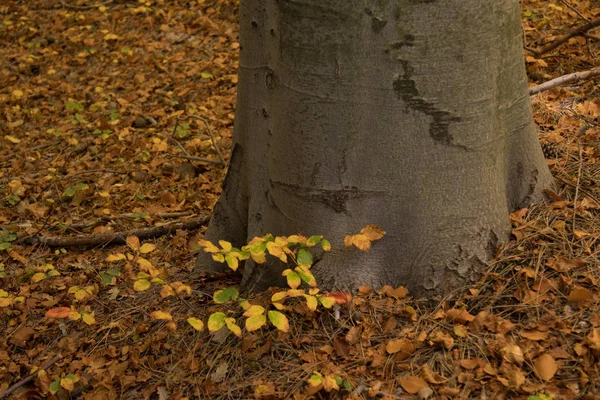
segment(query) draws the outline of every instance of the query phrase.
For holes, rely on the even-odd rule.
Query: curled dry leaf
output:
[[[514,364],[521,365],[524,360],[523,352],[521,348],[516,344],[507,344],[501,349],[501,353],[504,359],[509,362]]]

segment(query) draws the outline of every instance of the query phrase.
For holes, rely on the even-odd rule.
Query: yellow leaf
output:
[[[13,299],[11,298],[0,298],[0,307],[6,307],[10,306],[13,302]]]
[[[88,325],[92,325],[96,323],[95,319],[94,312],[89,313],[85,312],[82,315],[82,321]]]
[[[231,243],[223,240],[219,240],[219,245],[222,247],[223,251],[223,252],[227,253],[231,251],[233,246],[232,245]]]
[[[353,236],[354,235],[347,235],[349,236],[345,236],[344,241],[344,245],[347,249],[348,248],[352,246]]]
[[[309,310],[314,311],[317,309],[318,303],[317,299],[315,296],[309,295],[305,295],[305,296],[307,307]]]
[[[42,272],[38,272],[31,277],[31,282],[34,283],[40,282],[42,280],[46,279],[46,274]]]
[[[140,267],[144,270],[148,270],[152,268],[153,268],[152,263],[146,259],[141,257],[136,260],[136,261]]]
[[[81,318],[81,314],[79,312],[75,311],[70,311],[67,317],[70,320],[75,321]]]
[[[125,254],[121,253],[117,253],[119,254],[113,254],[109,255],[106,259],[106,261],[111,262],[125,260],[126,258]]]
[[[66,390],[69,391],[73,391],[74,389],[74,381],[68,378],[62,378],[60,381],[60,386]]]
[[[245,327],[248,332],[252,332],[257,330],[259,329],[266,324],[266,315],[262,314],[258,315],[255,315],[250,317],[246,319],[245,323]]]
[[[339,390],[339,387],[334,377],[328,375],[327,374],[323,380],[323,385],[324,389],[328,392],[332,390]]]
[[[23,97],[24,93],[22,90],[16,89],[17,90],[13,90],[12,94],[15,98],[19,99],[19,98]]]
[[[235,335],[238,337],[241,337],[241,328],[237,325],[235,323],[235,319],[231,318],[226,318],[225,321],[226,324],[228,329]]]
[[[171,313],[160,311],[155,311],[151,313],[151,317],[154,319],[159,320],[173,321],[173,317],[169,314]]]
[[[145,254],[152,252],[156,247],[154,244],[150,243],[144,243],[140,248],[140,253]]]
[[[219,248],[217,247],[209,241],[205,240],[199,240],[198,243],[201,247],[203,247],[205,252],[210,253],[216,253],[220,252]]]
[[[259,315],[263,315],[265,311],[264,307],[257,305],[253,305],[247,309],[244,313],[243,315],[247,317],[251,317]]]
[[[198,331],[203,331],[204,329],[204,322],[199,319],[192,317],[191,317],[187,319],[187,321],[192,327]]]
[[[5,138],[6,139],[14,144],[17,144],[21,142],[21,140],[15,137],[10,135],[6,135]]]
[[[108,41],[111,40],[116,40],[118,39],[118,35],[112,33],[108,33],[104,36],[104,40]]]
[[[410,376],[405,378],[400,378],[399,381],[401,385],[408,393],[412,394],[416,394],[424,388],[428,388],[429,387],[427,383],[423,378],[415,376]]]
[[[87,296],[88,298],[88,292],[85,290],[79,290],[75,292],[74,297],[79,301],[84,300]]]
[[[134,290],[139,291],[144,291],[150,288],[151,284],[147,279],[139,279],[134,282],[134,287],[133,285]]]
[[[557,371],[558,367],[554,359],[551,355],[547,354],[543,354],[534,361],[534,370],[536,374],[541,380],[548,381],[553,378]]]

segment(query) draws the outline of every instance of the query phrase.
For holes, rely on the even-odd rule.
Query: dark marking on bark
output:
[[[270,29],[270,33],[272,36],[276,36],[275,31],[274,29]]]
[[[387,24],[387,21],[383,20],[380,19],[376,17],[372,17],[371,23],[371,27],[374,33],[379,34]]]
[[[314,164],[313,171],[310,177],[310,182],[312,186],[316,186],[316,177],[318,174],[322,163],[318,162]]]
[[[373,13],[371,9],[367,8],[365,8],[364,11],[365,14],[369,16],[373,16]]]
[[[430,4],[435,2],[437,0],[409,0],[410,3],[415,4]]]
[[[252,27],[257,28],[258,26],[257,22],[256,21],[252,21],[251,23]]]
[[[266,86],[269,89],[273,89],[276,87],[277,83],[277,78],[273,70],[269,70],[266,74],[265,80]]]
[[[438,109],[433,103],[428,101],[421,97],[415,82],[412,78],[413,71],[408,61],[400,60],[403,67],[403,74],[395,79],[393,83],[393,88],[398,98],[404,101],[408,107],[431,117],[432,121],[430,125],[429,133],[431,138],[436,141],[443,144],[468,150],[468,148],[462,145],[454,143],[454,139],[449,132],[449,125],[454,122],[458,122],[462,119],[457,116],[453,116],[450,112]]]
[[[414,46],[414,42],[415,38],[414,35],[408,34],[406,35],[405,35],[403,40],[399,42],[396,42],[391,45],[392,49],[396,50],[401,48],[405,46],[412,47]]]
[[[269,117],[267,110],[264,108],[262,108],[262,115],[265,119]]]
[[[362,190],[355,187],[344,187],[340,189],[317,189],[309,188],[300,185],[274,181],[270,181],[271,188],[277,186],[289,193],[302,198],[322,204],[338,213],[347,213],[346,203],[348,200],[360,198],[368,196],[381,196],[386,194],[382,191],[376,191]]]
[[[342,185],[342,176],[347,170],[347,160],[346,162],[347,153],[345,149],[344,149],[342,153],[342,156],[340,161],[338,165],[338,183]]]

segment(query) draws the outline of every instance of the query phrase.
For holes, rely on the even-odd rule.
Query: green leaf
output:
[[[268,311],[268,317],[270,322],[278,329],[284,332],[288,332],[289,330],[289,322],[286,316],[282,313],[278,311],[277,311],[272,310]]]
[[[53,394],[57,393],[60,389],[60,379],[56,379],[56,380],[52,382],[49,386],[49,389],[52,394]]]
[[[306,282],[309,286],[314,287],[316,286],[316,280],[308,268],[304,265],[299,265],[299,266],[295,268],[295,270],[299,275],[302,281]]]
[[[212,314],[211,314],[208,320],[207,327],[208,325],[208,330],[211,332],[215,332],[220,330],[221,329],[225,326],[225,322],[226,316],[223,312],[216,312]]]
[[[219,304],[222,304],[230,300],[234,300],[238,298],[239,294],[238,289],[234,287],[230,287],[228,288],[227,288],[215,291],[213,298],[214,301]]]
[[[301,283],[301,279],[298,273],[289,270],[287,271],[291,271],[285,275],[286,277],[287,283],[290,288],[295,289],[299,287]]]
[[[222,263],[225,262],[225,256],[222,254],[212,254],[212,257],[214,261]]]
[[[350,392],[354,390],[352,383],[346,380],[344,380],[342,384],[342,385],[346,391]]]
[[[318,296],[317,298],[322,305],[326,308],[328,309],[332,307],[336,304],[336,301],[334,297],[326,296]]]
[[[324,238],[321,242],[322,247],[325,252],[329,252],[331,249],[331,245],[329,241],[325,239]]]
[[[308,380],[309,385],[315,387],[316,387],[322,384],[323,380],[323,377],[319,374],[313,374]]]
[[[303,265],[309,267],[312,265],[313,259],[312,255],[308,250],[304,249],[300,249],[298,252],[297,262],[299,265]]]
[[[76,193],[76,188],[74,187],[68,187],[63,193],[64,196],[67,196],[71,197],[75,195]]]
[[[105,271],[105,273],[111,276],[117,277],[120,276],[120,272],[119,270],[109,269]]]
[[[310,247],[314,246],[320,242],[323,237],[324,236],[318,235],[314,235],[309,238],[306,243],[307,246]]]

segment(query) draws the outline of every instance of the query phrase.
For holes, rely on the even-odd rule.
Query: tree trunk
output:
[[[240,247],[256,235],[320,234],[331,240],[334,251],[323,256],[312,269],[321,288],[354,289],[360,285],[405,285],[416,297],[443,294],[477,280],[501,241],[507,240],[510,230],[509,213],[542,198],[542,191],[553,183],[539,144],[528,95],[521,36],[519,6],[517,0],[241,0],[240,13],[241,56],[233,151],[229,171],[207,232],[207,240],[225,239]],[[388,233],[367,252],[343,248],[343,236],[356,233],[367,224],[377,224]],[[281,283],[281,266],[246,264],[245,281],[260,288]],[[222,270],[226,266],[213,263],[209,254],[201,253],[197,264],[198,270]]]

